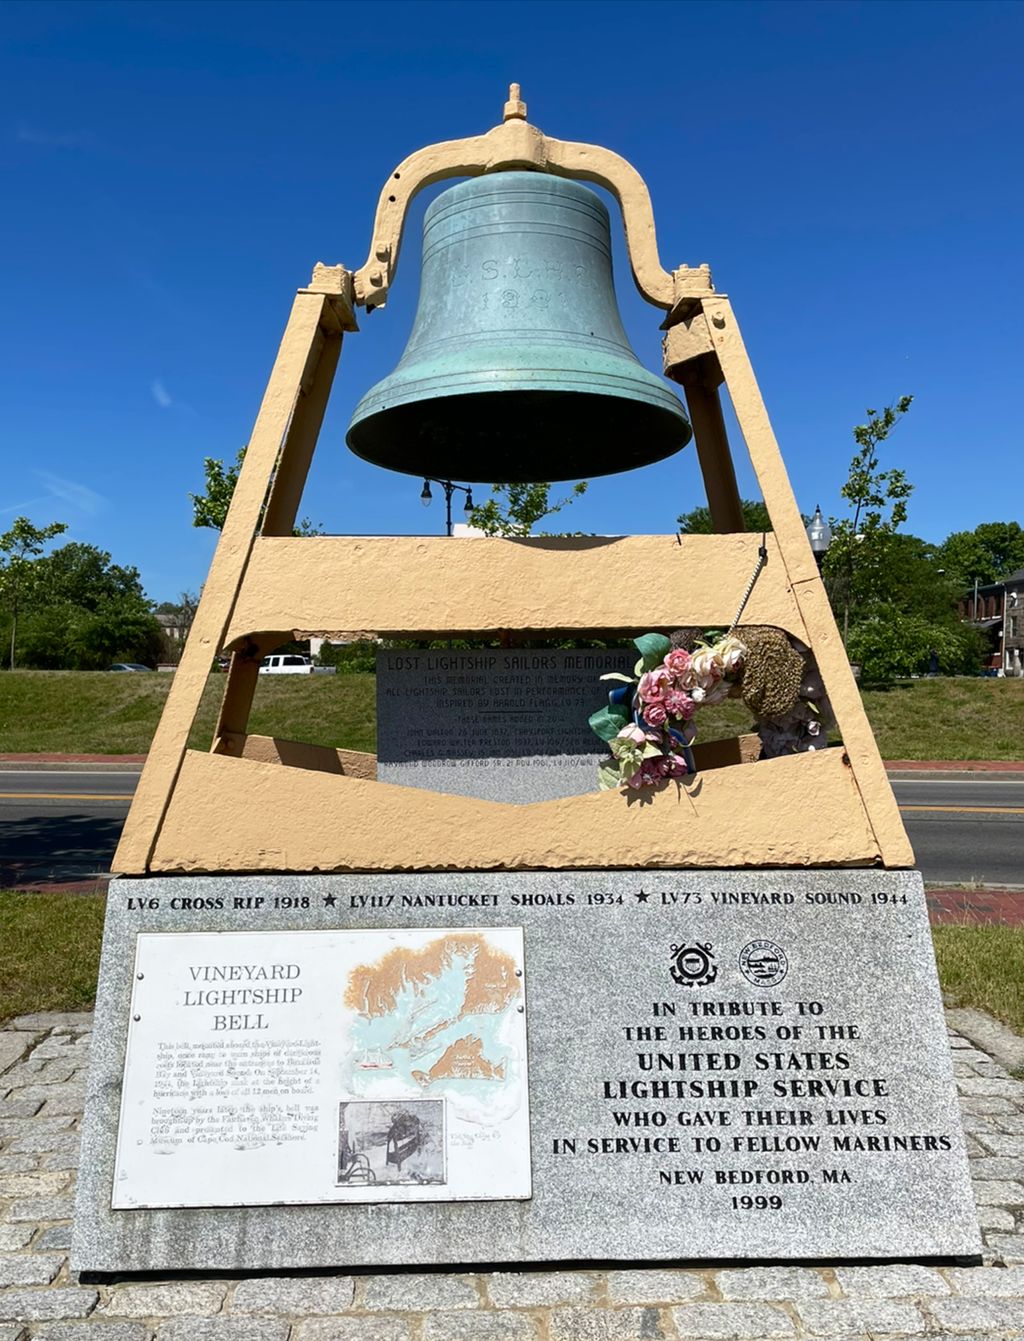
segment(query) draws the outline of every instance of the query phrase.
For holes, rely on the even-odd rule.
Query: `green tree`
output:
[[[976,632],[955,620],[931,621],[920,613],[901,610],[888,602],[878,602],[867,615],[850,628],[848,650],[850,659],[862,666],[862,682],[882,683],[924,671],[929,667],[934,651],[939,670],[945,673],[969,673],[977,669],[980,661],[980,651]]]
[[[15,664],[19,613],[26,600],[34,575],[35,562],[49,541],[67,529],[66,523],[55,522],[41,528],[34,526],[24,515],[16,518],[11,528],[0,536],[0,590],[10,615],[9,665],[13,671]]]
[[[114,662],[136,662],[154,665],[161,655],[162,643],[161,629],[146,599],[131,595],[102,598],[93,610],[77,609],[70,623],[68,634],[68,660],[77,669],[102,669]]]
[[[189,494],[193,509],[193,527],[222,530],[245,455],[246,448],[242,447],[238,452],[234,463],[225,467],[223,460],[208,457],[203,460],[205,490],[202,494]]]
[[[954,576],[959,587],[964,590],[973,584],[976,578],[980,586],[995,582],[1024,567],[1024,530],[1017,521],[983,523],[972,530],[951,533],[939,548],[947,572]]]
[[[853,434],[857,447],[841,492],[850,505],[851,515],[843,519],[830,518],[833,539],[821,569],[834,610],[842,615],[843,642],[848,646],[851,619],[869,615],[872,602],[882,598],[891,540],[907,517],[907,501],[913,488],[902,469],[881,470],[879,451],[902,416],[909,410],[913,397],[904,396],[880,413],[869,408],[867,423],[854,427]]]
[[[766,506],[762,500],[742,499],[741,503],[745,531],[750,532],[767,532],[773,530]],[[679,516],[677,520],[679,530],[685,534],[713,534],[715,531],[709,507],[701,506]],[[810,518],[804,517],[805,526]]]
[[[484,503],[476,505],[468,515],[468,524],[489,536],[520,537],[530,535],[538,522],[559,512],[585,493],[588,487],[588,481],[579,481],[573,485],[569,493],[554,502],[550,496],[552,485],[546,482],[512,483],[496,483],[491,486],[491,495]]]
[[[110,553],[89,544],[72,541],[36,560],[34,575],[35,598],[37,604],[68,604],[93,610],[105,598],[133,597],[145,599],[138,569],[114,564]]]
[[[115,661],[134,661],[155,664],[160,654],[159,626],[148,603],[137,568],[113,564],[110,553],[82,542],[71,542],[32,561],[31,580],[22,603],[18,652],[19,664],[42,668],[99,669]]]
[[[848,652],[851,660],[861,664],[865,681],[884,682],[898,677],[927,671],[935,654],[939,671],[946,674],[975,672],[982,657],[981,642],[975,630],[960,620],[955,606],[961,589],[955,579],[943,570],[941,550],[915,536],[899,533],[892,535],[875,576],[874,598],[861,611],[849,630]]]
[[[204,475],[205,491],[200,494],[189,494],[193,509],[193,527],[222,530],[245,456],[247,448],[243,446],[238,452],[234,463],[226,466],[222,460],[208,457],[204,459]],[[323,532],[304,517],[293,531],[295,535],[317,535]]]

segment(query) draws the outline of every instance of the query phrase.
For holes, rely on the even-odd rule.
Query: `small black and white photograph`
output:
[[[338,1167],[337,1183],[342,1187],[393,1185],[440,1185],[446,1183],[444,1100],[409,1100],[405,1101],[366,1101],[342,1102],[339,1106]]]

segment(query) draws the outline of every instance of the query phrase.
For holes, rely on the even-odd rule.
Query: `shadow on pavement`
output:
[[[26,888],[44,883],[55,884],[88,880],[105,881],[125,819],[124,814],[100,815],[79,814],[37,815],[0,821],[0,887],[11,889]]]

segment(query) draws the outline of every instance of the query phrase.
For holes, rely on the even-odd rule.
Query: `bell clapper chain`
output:
[[[734,618],[728,630],[728,634],[732,634],[736,628],[752,593],[755,585],[768,560],[766,544],[766,532],[762,532],[762,539],[758,551],[758,559]]]

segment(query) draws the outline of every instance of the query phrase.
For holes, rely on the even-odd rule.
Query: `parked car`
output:
[[[109,670],[115,672],[148,672],[153,671],[151,667],[138,663],[115,663],[110,666]]]

